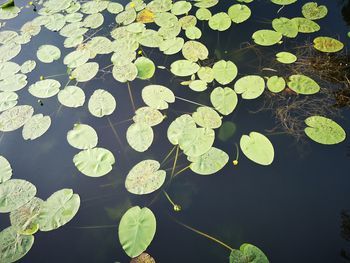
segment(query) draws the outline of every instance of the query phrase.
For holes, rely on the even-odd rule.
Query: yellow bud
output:
[[[44,80],[44,76],[40,76],[40,80]]]
[[[69,79],[72,80],[76,79],[71,75],[69,75]]]
[[[33,2],[31,1],[27,4],[32,5],[33,5]]]
[[[173,208],[175,212],[180,212],[182,209],[183,208],[179,205],[174,205]]]
[[[237,166],[238,164],[238,160],[234,160],[233,163],[233,165]]]
[[[142,55],[142,50],[140,50],[136,53],[138,53],[138,55]]]
[[[131,2],[130,5],[131,8],[135,8],[136,6],[137,5],[133,2]]]

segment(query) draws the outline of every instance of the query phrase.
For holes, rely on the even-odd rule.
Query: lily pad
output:
[[[218,128],[222,125],[221,117],[216,111],[209,107],[198,107],[196,111],[192,115],[192,117],[196,123],[198,125],[204,128],[209,128],[213,129]]]
[[[150,107],[142,107],[138,109],[137,109],[133,118],[133,121],[136,123],[143,123],[151,127],[157,125],[161,123],[165,117],[160,111]]]
[[[169,140],[173,145],[177,145],[178,144],[180,139],[184,136],[186,136],[187,133],[196,132],[196,124],[194,120],[190,115],[186,114],[184,114],[177,118],[169,125],[167,133],[167,136]]]
[[[269,261],[265,254],[257,247],[253,245],[244,243],[246,244],[241,245],[239,250],[234,249],[231,253],[229,258],[229,262],[232,263],[269,263]]]
[[[43,114],[36,114],[31,117],[24,125],[22,132],[22,137],[26,140],[33,140],[38,138],[44,134],[49,128],[51,125],[51,120],[50,116],[43,116]]]
[[[330,53],[337,52],[343,49],[344,48],[344,44],[338,40],[328,37],[316,37],[313,42],[314,42],[314,48],[322,52],[326,52]]]
[[[332,120],[321,116],[313,116],[306,119],[305,122],[308,127],[305,128],[305,132],[308,137],[314,141],[321,144],[330,145],[337,144],[345,140],[346,134],[343,128],[338,124]]]
[[[298,1],[296,0],[271,0],[272,3],[279,5],[289,5],[294,3]]]
[[[29,87],[28,89],[29,93],[38,98],[49,98],[56,95],[59,92],[61,85],[57,80],[51,79],[46,79],[38,81],[30,86]]]
[[[166,176],[166,172],[163,170],[159,170],[160,166],[160,162],[153,160],[144,160],[135,165],[129,172],[126,178],[125,182],[125,186],[128,191],[133,194],[142,195],[151,193],[157,190],[164,184]]]
[[[200,67],[198,64],[188,60],[177,60],[171,64],[171,71],[174,75],[183,77],[188,76],[190,76],[198,71]]]
[[[0,184],[6,182],[4,181],[8,181],[11,178],[12,174],[12,169],[10,164],[6,158],[0,155]]]
[[[267,88],[272,92],[276,93],[280,92],[285,89],[286,85],[284,78],[276,76],[271,76],[273,77],[268,78],[267,83]]]
[[[263,78],[259,76],[255,75],[249,75],[243,77],[236,81],[235,86],[234,84],[234,89],[237,94],[242,94],[242,98],[245,99],[254,99],[259,97],[264,92],[265,88],[265,82]]]
[[[238,70],[236,65],[231,61],[220,60],[214,64],[212,69],[215,80],[222,85],[225,85],[231,83],[236,77],[238,73]]]
[[[274,148],[272,144],[268,138],[262,134],[261,134],[257,132],[252,132],[248,135],[243,135],[240,140],[240,147],[243,153],[246,157],[252,161],[261,165],[269,165],[273,162],[274,156]]]
[[[187,159],[191,162],[190,169],[194,172],[201,175],[210,175],[215,173],[222,169],[227,163],[229,160],[229,156],[223,151],[214,147],[212,147],[208,152],[198,157],[190,157]]]
[[[113,154],[109,150],[102,148],[98,148],[88,149],[80,152],[74,156],[73,161],[78,170],[85,175],[92,177],[100,177],[105,175],[109,173],[112,169],[113,164],[115,163],[115,159]]]
[[[136,67],[137,67],[137,77],[143,80],[148,79],[149,79],[154,76],[155,70],[155,66],[152,60],[149,59],[144,57],[140,57],[134,62]]]
[[[80,206],[80,198],[78,194],[74,194],[72,189],[61,189],[50,196],[46,201],[42,203],[38,219],[39,227],[41,231],[50,231],[58,228],[66,224],[71,221],[78,211]]]
[[[98,72],[99,68],[99,64],[95,62],[89,62],[87,63],[77,67],[78,68],[74,69],[71,75],[76,81],[81,82],[86,82],[94,78]]]
[[[26,105],[19,105],[21,106],[16,106],[8,110],[7,110],[0,114],[0,131],[7,132],[13,131],[21,127],[30,119],[34,112],[34,110],[32,106]]]
[[[295,38],[298,34],[298,25],[295,20],[293,20],[283,17],[279,17],[281,18],[277,18],[272,21],[272,26],[274,30],[289,38]]]
[[[41,45],[37,51],[37,56],[40,61],[44,63],[51,63],[56,60],[57,60],[61,57],[61,53],[60,49],[55,46],[51,45]]]
[[[247,20],[251,15],[251,11],[249,7],[245,5],[237,4],[233,4],[228,10],[228,14],[231,19],[234,23],[241,23]]]
[[[164,86],[158,85],[149,85],[145,87],[144,87],[142,91],[142,98],[145,103],[149,106],[155,109],[161,110],[166,109],[169,107],[168,103],[174,103],[175,101],[175,96],[173,92],[171,90]]]
[[[308,2],[302,6],[302,13],[304,17],[311,20],[315,20],[323,18],[327,15],[328,11],[327,7],[324,5],[322,5],[318,6],[318,3],[314,2]]]
[[[0,112],[10,109],[17,105],[18,101],[18,95],[14,92],[10,91],[6,91],[4,92],[0,92]]]
[[[139,152],[143,152],[147,150],[151,145],[153,141],[154,136],[152,128],[148,125],[144,123],[135,123],[131,125],[130,125],[126,133],[126,136],[128,144],[135,150]]]
[[[303,33],[311,33],[316,32],[320,30],[320,26],[315,22],[309,19],[301,17],[297,17],[292,19],[292,21],[293,21],[297,24],[298,28],[298,32]]]
[[[95,129],[88,125],[78,123],[74,125],[73,129],[68,132],[67,135],[67,140],[70,145],[75,148],[82,150],[86,149],[90,149],[96,147],[98,142],[98,137],[96,132]]]
[[[110,115],[115,111],[116,107],[116,103],[115,99],[113,95],[107,91],[102,89],[96,89],[90,98],[88,103],[88,107],[89,111],[93,116],[98,117],[100,118],[105,116]]]
[[[223,87],[216,87],[212,92],[210,96],[210,99],[212,104],[217,111],[224,115],[228,115],[233,112],[236,107],[238,103],[238,99],[237,95],[234,91],[233,89],[227,87],[221,88]]]
[[[297,57],[293,54],[289,52],[280,52],[276,54],[276,60],[282,63],[286,64],[290,64],[294,63],[297,59]]]
[[[142,208],[142,209],[138,206],[134,206],[127,211],[123,216],[119,224],[118,232],[119,240],[124,250],[129,257],[133,258],[138,256],[145,251],[152,241],[154,237],[156,230],[156,219],[152,211],[146,207]]]
[[[83,105],[85,101],[85,95],[84,91],[80,88],[76,86],[66,86],[65,88],[58,93],[58,99],[61,104],[67,107],[75,108],[79,107]]]
[[[320,86],[312,79],[311,78],[304,75],[293,75],[289,77],[289,82],[287,83],[288,87],[297,93],[307,95],[311,95],[316,93],[320,91]]]
[[[227,13],[221,12],[210,17],[208,23],[209,27],[214,30],[220,31],[224,31],[230,28],[232,21],[230,17]]]
[[[129,62],[130,63],[124,63],[126,64],[120,66],[116,65],[113,68],[113,69],[112,73],[114,78],[118,81],[124,83],[129,81],[133,81],[138,75],[138,70],[137,66],[133,63]],[[149,72],[145,72],[143,73],[149,74]],[[152,73],[151,70],[150,73]]]
[[[15,210],[32,200],[36,193],[36,188],[34,185],[27,181],[19,179],[10,179],[0,184],[0,213],[7,213]]]
[[[282,38],[282,34],[279,32],[278,32],[271,30],[257,30],[252,36],[253,39],[256,44],[263,46],[271,46],[276,44],[280,42]]]
[[[192,41],[188,41],[183,45],[182,52],[183,56],[188,60],[193,62],[197,62],[199,60],[204,60],[208,58],[208,54],[209,54],[208,50],[205,45],[197,41],[194,41],[190,40]]]
[[[200,156],[207,152],[212,146],[214,142],[215,137],[215,133],[212,129],[204,128],[195,128],[197,129],[192,130],[194,129],[184,130],[183,132],[179,138],[179,144],[180,148],[187,156],[196,157]]]

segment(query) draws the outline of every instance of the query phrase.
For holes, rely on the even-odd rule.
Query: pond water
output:
[[[180,84],[191,77],[176,77],[169,70],[157,68],[154,76],[148,80],[135,79],[129,85],[136,108],[145,106],[141,96],[142,89],[149,84],[165,85],[179,98],[161,113],[167,116],[162,123],[154,127],[154,141],[146,152],[137,152],[129,146],[125,134],[132,121],[134,111],[127,84],[116,81],[111,74],[110,54],[97,56],[89,61],[99,62],[100,71],[91,81],[76,84],[85,91],[86,103],[80,108],[69,108],[61,105],[56,96],[39,100],[28,92],[28,87],[42,77],[58,80],[63,88],[69,79],[63,61],[64,57],[75,49],[63,47],[64,37],[42,26],[40,34],[32,37],[29,43],[22,45],[22,52],[10,61],[20,64],[27,60],[35,60],[38,66],[28,75],[28,85],[17,92],[19,99],[18,105],[32,105],[35,113],[51,116],[52,123],[47,132],[38,139],[24,141],[21,129],[0,134],[0,154],[10,162],[13,170],[12,178],[27,180],[37,187],[37,196],[45,200],[53,193],[64,188],[70,188],[81,197],[79,212],[65,225],[53,231],[36,233],[33,247],[19,262],[131,262],[118,240],[118,226],[122,216],[132,206],[148,207],[155,215],[157,222],[156,235],[146,250],[158,263],[189,262],[229,262],[230,250],[182,226],[178,221],[204,232],[237,249],[244,243],[250,243],[260,248],[271,262],[350,262],[350,244],[346,239],[344,216],[350,208],[350,176],[349,169],[350,143],[348,138],[339,144],[325,145],[314,142],[298,129],[299,125],[305,128],[304,119],[317,113],[333,119],[348,133],[350,129],[350,104],[336,108],[332,92],[314,95],[324,99],[303,101],[299,109],[281,118],[295,118],[283,124],[295,124],[295,128],[285,129],[278,114],[303,96],[292,92],[274,96],[266,89],[263,95],[253,100],[240,99],[234,112],[222,118],[233,134],[225,140],[218,134],[223,132],[217,128],[214,146],[226,152],[231,157],[222,170],[210,176],[200,176],[189,169],[169,180],[175,154],[161,167],[167,171],[167,183],[159,190],[147,195],[134,195],[126,190],[124,184],[127,174],[134,165],[145,159],[162,161],[173,148],[166,135],[170,123],[182,114],[195,112],[198,106],[180,98],[211,106],[210,93],[217,86],[234,87],[235,80],[247,75],[271,76],[280,75],[286,79],[292,74],[308,74],[325,89],[350,89],[348,85],[326,78],[334,72],[345,73],[350,67],[334,68],[333,54],[312,51],[312,40],[318,36],[327,36],[340,40],[345,46],[339,57],[349,61],[346,50],[350,43],[349,33],[349,3],[345,1],[317,0],[318,4],[328,6],[327,17],[315,21],[321,26],[318,32],[298,35],[295,39],[283,38],[283,43],[265,47],[255,44],[251,36],[258,29],[271,29],[272,20],[279,17],[301,17],[301,7],[307,2],[301,0],[283,7],[264,0],[256,0],[247,4],[252,11],[251,17],[243,23],[234,25],[222,32],[212,30],[206,21],[198,21],[197,26],[203,32],[199,41],[209,49],[209,58],[201,64],[211,66],[218,60],[232,60],[238,68],[238,77],[227,85],[211,83],[205,92],[196,92]],[[79,151],[68,144],[66,137],[76,122],[93,126],[98,135],[98,147],[106,148],[113,153],[115,160],[112,171],[100,178],[88,177],[79,172],[72,160]],[[266,135],[273,144],[275,155],[271,165],[265,166],[252,162],[240,151],[239,164],[233,166],[241,136],[255,131]],[[96,89],[105,89],[115,97],[117,105],[113,114],[100,118],[93,117],[88,110],[88,99]],[[16,5],[23,8],[18,16],[9,20],[2,20],[0,31],[11,30],[19,32],[22,25],[39,15],[20,0]],[[156,48],[143,47],[141,52],[158,66],[169,68],[173,62],[183,58],[181,52],[167,57]],[[45,44],[57,46],[62,53],[59,59],[51,63],[40,63],[36,54],[38,47]],[[115,25],[115,15],[104,10],[104,26],[86,32],[85,37],[108,36]],[[276,62],[275,53],[288,50],[298,56],[296,63],[286,65]],[[209,10],[213,13],[225,12],[236,2],[222,0]],[[313,60],[319,57],[325,60],[327,71],[323,76],[320,68],[312,67]],[[0,213],[0,230],[11,225],[8,213]],[[176,172],[190,164],[180,151]],[[182,207],[181,212],[176,212],[161,190],[166,191],[174,202]],[[37,11],[43,7],[40,3],[36,3]],[[197,8],[193,7],[189,14],[195,14]],[[126,5],[128,1],[118,0],[122,5]],[[156,28],[150,23],[146,28]]]

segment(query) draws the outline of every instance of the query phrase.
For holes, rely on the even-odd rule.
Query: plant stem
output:
[[[171,173],[171,177],[172,179],[174,175],[177,162],[179,153],[179,146],[177,145],[175,158],[174,161]]]
[[[185,167],[173,175],[174,177],[178,175],[183,172],[189,168],[190,168],[190,165],[189,165]]]
[[[162,161],[160,165],[161,166],[164,164],[171,155],[175,149],[176,146],[174,146],[167,155]]]
[[[109,118],[107,118],[107,120],[112,130],[112,131],[114,134],[117,140],[121,147],[123,145],[119,136],[113,124]]]
[[[172,200],[169,195],[168,195],[166,191],[163,190],[163,192],[166,197],[170,203],[174,206],[176,205]]]
[[[201,106],[208,107],[209,107],[209,106],[198,103],[193,101],[189,100],[186,99],[181,97],[175,96],[175,98],[189,103]],[[212,108],[211,106],[210,108]]]
[[[239,156],[239,148],[237,143],[235,143],[236,151],[236,159],[238,162]]]
[[[136,111],[135,103],[134,102],[132,93],[130,84],[128,81],[127,83],[129,95],[132,105],[134,112]]]

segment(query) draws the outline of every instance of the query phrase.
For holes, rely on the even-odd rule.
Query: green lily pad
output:
[[[188,41],[183,45],[182,52],[183,56],[188,60],[193,62],[197,62],[199,60],[203,60],[207,59],[209,54],[208,50],[205,45],[204,45],[201,43],[200,42],[191,40],[192,41]]]
[[[40,61],[44,63],[51,63],[56,60],[57,60],[61,57],[61,53],[60,49],[55,46],[51,45],[41,45],[37,51],[37,56]]]
[[[5,229],[0,232],[0,262],[5,263],[11,263],[19,260],[28,253],[32,246],[34,242],[34,235],[22,235],[18,234],[15,228],[11,226]]]
[[[157,190],[164,184],[166,176],[166,172],[163,170],[159,170],[160,166],[160,162],[153,160],[144,160],[135,165],[129,172],[126,178],[125,182],[125,186],[128,191],[133,194],[142,195],[151,193]]]
[[[189,27],[185,30],[185,34],[187,38],[192,39],[192,40],[201,38],[202,34],[201,30],[197,27],[195,26],[191,26],[193,27]]]
[[[27,76],[23,74],[16,74],[14,75],[9,77],[1,81],[0,82],[0,91],[18,91],[24,88],[27,84]]]
[[[218,128],[222,125],[221,117],[216,111],[209,107],[198,107],[196,111],[192,115],[193,120],[197,123],[196,124],[204,128],[209,128],[213,129]]]
[[[75,124],[72,130],[68,131],[67,136],[67,140],[70,145],[75,148],[82,150],[86,149],[90,149],[96,147],[98,142],[98,136],[95,130],[95,129],[88,125],[84,124],[76,123],[78,124]]]
[[[149,126],[155,126],[161,123],[165,117],[163,115],[160,111],[150,107],[142,107],[138,109],[137,109],[133,118],[133,121],[136,123],[143,123]]]
[[[27,181],[19,179],[10,179],[0,184],[0,213],[7,213],[15,210],[32,200],[36,194],[36,188],[34,185]]]
[[[171,71],[174,75],[183,77],[188,76],[190,76],[194,74],[198,71],[200,67],[198,64],[188,60],[177,60],[171,64]]]
[[[180,148],[187,156],[196,157],[200,156],[207,152],[212,146],[214,142],[215,137],[215,133],[212,129],[204,128],[198,128],[194,129],[185,129],[179,138],[179,146]]]
[[[267,83],[267,88],[272,92],[276,93],[280,92],[284,90],[286,86],[286,82],[285,82],[284,78],[276,76],[271,76],[273,77],[268,78]]]
[[[10,164],[6,158],[0,155],[0,184],[6,182],[4,181],[8,181],[12,176],[12,169]]]
[[[171,12],[172,13],[177,16],[182,15],[187,13],[191,10],[192,6],[190,2],[186,1],[177,1],[172,5]]]
[[[177,37],[175,38],[167,39],[162,42],[159,46],[159,50],[163,52],[166,55],[172,55],[178,53],[182,48],[184,44],[184,39],[179,37]]]
[[[152,60],[149,59],[144,57],[140,57],[134,62],[137,69],[137,77],[144,80],[146,79],[150,79],[154,75],[155,71],[155,66]]]
[[[238,99],[237,95],[234,91],[233,89],[226,87],[224,88],[220,87],[216,87],[212,92],[210,96],[210,99],[212,104],[217,111],[224,115],[228,115],[233,112],[236,107],[238,103]]]
[[[212,14],[209,9],[205,8],[199,8],[196,12],[196,16],[198,20],[207,21],[211,18]]]
[[[61,189],[50,196],[46,201],[42,203],[40,211],[38,220],[40,231],[50,231],[58,228],[66,224],[74,218],[79,209],[80,205],[80,198],[78,194],[74,194],[72,189]]]
[[[238,250],[234,249],[230,254],[229,261],[231,263],[269,263],[269,261],[265,254],[257,247],[253,245],[245,243],[241,245],[240,250]]]
[[[121,219],[119,224],[118,233],[120,243],[128,256],[132,258],[139,256],[143,252],[145,251],[152,241],[154,237],[156,230],[156,219],[152,211],[146,207],[142,208],[142,210],[139,206],[135,206],[126,211],[126,212]]]
[[[262,134],[256,132],[252,132],[248,135],[243,135],[240,140],[240,147],[243,153],[246,157],[252,161],[261,165],[269,165],[273,162],[274,156],[274,148],[272,144],[268,138]]]
[[[175,96],[173,92],[171,90],[164,86],[160,85],[149,85],[145,87],[144,87],[142,91],[142,98],[146,105],[147,105],[155,109],[161,110],[166,109],[169,107],[168,103],[174,103],[175,101]]]
[[[346,134],[343,128],[338,124],[332,120],[321,116],[313,116],[306,119],[305,122],[308,127],[305,128],[305,132],[308,137],[314,141],[321,144],[330,145],[337,144],[345,140]]]
[[[294,63],[297,59],[297,57],[293,54],[289,52],[280,52],[276,54],[276,60],[282,63],[286,64],[290,64]]]
[[[247,20],[248,20],[251,15],[251,11],[249,7],[245,5],[237,4],[233,4],[228,10],[228,14],[231,19],[234,23],[241,23]]]
[[[0,92],[0,112],[10,109],[17,105],[18,101],[18,95],[14,92],[10,91],[6,91],[4,92]]]
[[[34,110],[32,106],[26,105],[19,105],[21,106],[16,106],[8,110],[7,110],[0,114],[0,131],[4,132],[8,132],[13,131],[21,127],[30,119],[34,112]]]
[[[28,60],[26,61],[22,64],[20,69],[21,71],[21,73],[26,74],[31,72],[35,69],[36,65],[36,62],[33,60]]]
[[[238,70],[236,65],[231,61],[220,60],[214,64],[212,69],[215,80],[222,85],[225,85],[231,83],[236,77],[238,73]]]
[[[298,28],[298,32],[303,33],[311,33],[316,32],[320,30],[320,26],[315,22],[309,19],[301,17],[297,17],[292,19],[292,21],[293,21],[297,24]]]
[[[293,75],[289,77],[289,82],[287,83],[288,87],[297,93],[307,95],[311,95],[316,93],[320,91],[320,86],[312,79],[311,78],[304,75]]]
[[[131,125],[130,125],[126,133],[126,136],[128,144],[135,150],[139,152],[145,152],[151,145],[153,141],[154,136],[152,128],[148,125],[144,123],[135,123]]]
[[[271,30],[259,30],[255,32],[254,32],[252,36],[253,39],[256,44],[263,46],[271,46],[276,44],[280,42],[282,38],[282,34],[279,32],[278,32]]]
[[[65,88],[58,93],[57,97],[60,103],[66,107],[75,108],[83,106],[83,105],[85,101],[85,95],[84,91],[80,88],[76,86],[66,86]]]
[[[38,221],[38,217],[40,212],[41,206],[44,202],[40,198],[34,197],[31,201],[22,206],[15,210],[10,213],[10,221],[12,226],[16,229],[19,234],[26,235],[31,235],[36,233],[39,229]]]
[[[96,89],[90,98],[88,103],[88,107],[89,111],[93,116],[98,117],[100,118],[105,116],[110,115],[115,111],[116,107],[116,103],[115,99],[113,95],[107,91],[102,89]]]
[[[298,34],[298,25],[295,20],[290,19],[283,17],[279,17],[281,18],[277,18],[272,21],[272,26],[274,30],[289,38],[295,38]]]
[[[78,170],[85,175],[92,177],[100,177],[105,175],[109,173],[112,169],[113,164],[115,163],[115,159],[113,154],[109,150],[102,148],[98,148],[88,149],[80,152],[74,156],[73,161]]]
[[[222,169],[227,163],[229,160],[229,156],[223,151],[214,147],[212,147],[208,152],[198,157],[190,157],[187,159],[191,162],[190,169],[194,172],[201,175],[210,175],[215,173]]]
[[[230,28],[232,21],[230,17],[227,13],[221,12],[210,17],[208,23],[209,27],[214,30],[220,31],[224,31]]]
[[[8,61],[7,62],[1,63],[0,64],[0,80],[3,80],[8,78],[16,74],[20,70],[20,66],[16,63]]]
[[[198,70],[197,74],[200,80],[205,81],[207,83],[211,83],[214,79],[214,73],[212,68],[205,66],[207,67],[202,67]]]
[[[169,126],[167,132],[167,136],[169,140],[173,145],[177,145],[182,137],[182,136],[186,136],[186,133],[196,132],[196,124],[194,120],[191,116],[187,114],[184,114],[174,120]]]
[[[86,82],[94,78],[98,72],[99,68],[99,64],[95,62],[88,62],[88,63],[81,65],[74,69],[71,75],[76,81],[81,82]]]
[[[136,64],[130,62],[120,66],[118,65],[114,65],[112,73],[114,78],[118,81],[124,83],[129,81],[133,81],[138,75],[138,69]],[[152,71],[148,72],[143,72],[147,74],[149,73],[152,73]]]
[[[279,5],[289,5],[294,3],[298,1],[296,0],[271,0],[272,3]]]
[[[331,53],[337,52],[343,49],[344,48],[344,44],[338,40],[328,37],[316,37],[313,42],[314,42],[314,48],[322,52],[326,52]]]
[[[318,6],[318,3],[314,2],[308,2],[302,6],[302,13],[304,17],[311,20],[315,20],[323,18],[327,15],[328,11],[327,7],[324,5],[322,5]]]
[[[195,80],[190,82],[189,87],[193,90],[199,92],[206,90],[208,87],[206,82],[202,80]]]
[[[77,50],[70,53],[66,55],[63,61],[64,64],[68,66],[67,67],[71,68],[75,68],[84,65],[90,58],[90,51],[86,50],[88,49],[83,49],[81,50]]]
[[[254,99],[259,97],[264,92],[265,88],[265,82],[263,78],[259,76],[255,75],[249,75],[243,77],[236,81],[235,86],[234,84],[234,89],[237,94],[242,94],[242,98],[245,99]]]
[[[46,79],[38,81],[30,86],[29,87],[28,89],[29,93],[38,98],[49,98],[56,95],[59,92],[61,85],[57,80],[51,79]]]
[[[22,137],[26,140],[34,140],[38,138],[44,134],[49,128],[51,125],[51,120],[50,116],[43,116],[43,114],[37,114],[35,115],[34,115],[24,124],[22,132]]]

